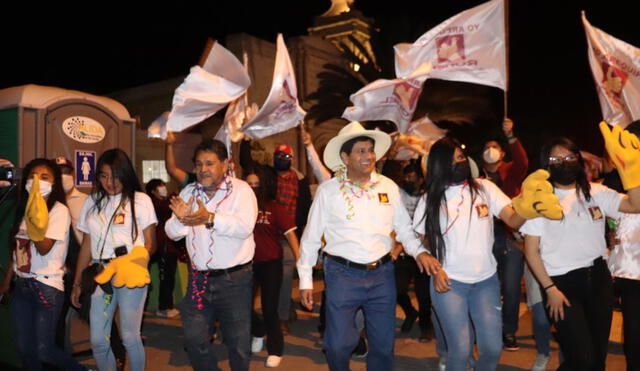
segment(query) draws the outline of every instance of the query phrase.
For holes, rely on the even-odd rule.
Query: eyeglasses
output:
[[[277,153],[276,152],[275,157],[279,158],[290,159],[292,158],[292,155],[284,153]]]
[[[557,165],[561,164],[565,162],[569,163],[573,163],[578,162],[579,158],[577,155],[573,154],[572,155],[562,156],[551,156],[548,158],[549,162],[549,165]]]

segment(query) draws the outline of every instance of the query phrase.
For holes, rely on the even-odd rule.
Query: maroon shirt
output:
[[[254,262],[263,262],[282,258],[283,254],[279,241],[283,236],[285,232],[296,228],[295,219],[295,215],[288,212],[285,206],[274,202],[267,202],[263,210],[259,210],[257,219],[254,230],[254,238],[256,245],[254,257]]]

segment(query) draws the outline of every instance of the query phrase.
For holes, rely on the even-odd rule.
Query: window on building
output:
[[[165,168],[165,160],[142,160],[143,174],[143,183],[147,184],[146,183],[152,179],[157,178],[161,179],[165,182],[169,182],[170,178]]]

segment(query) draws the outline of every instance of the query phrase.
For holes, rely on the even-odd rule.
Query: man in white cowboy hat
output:
[[[362,308],[365,314],[369,350],[367,361],[367,370],[394,370],[394,344],[396,295],[394,265],[388,263],[392,260],[389,253],[393,244],[392,231],[396,232],[396,239],[403,244],[407,253],[415,257],[421,269],[434,274],[440,267],[438,261],[429,254],[414,234],[408,213],[401,201],[397,185],[389,179],[375,172],[375,162],[385,154],[391,143],[391,138],[384,132],[364,129],[359,122],[351,122],[340,131],[338,135],[330,140],[324,152],[324,161],[328,168],[336,172],[336,176],[320,185],[309,213],[308,222],[301,241],[301,257],[297,264],[299,274],[302,304],[309,309],[313,308],[312,289],[312,266],[316,264],[318,252],[322,246],[321,240],[324,235],[326,308],[326,326],[324,342],[328,363],[331,370],[348,371],[351,353],[358,343],[359,335],[354,319],[357,309]]]

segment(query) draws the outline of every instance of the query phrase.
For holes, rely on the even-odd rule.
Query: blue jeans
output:
[[[453,280],[449,291],[444,293],[436,293],[432,281],[430,288],[432,303],[444,335],[447,349],[446,359],[447,371],[465,371],[474,342],[471,326],[475,330],[476,340],[479,351],[479,357],[475,364],[476,371],[496,370],[502,349],[501,326],[501,307],[498,278],[495,273],[493,276],[485,280],[472,284],[468,284]]]
[[[523,275],[524,265],[524,257],[515,240],[509,236],[502,239],[496,239],[494,243],[494,248],[493,252],[498,264],[498,270],[501,283],[503,301],[502,308],[502,333],[505,335],[515,335],[518,329],[519,312],[519,308],[521,297],[521,280]]]
[[[56,328],[64,300],[64,292],[33,279],[18,278],[16,280],[13,304],[14,323],[16,328],[18,349],[21,356],[23,370],[42,370],[42,362],[54,365],[65,370],[84,370],[85,368],[80,365],[72,358],[70,354],[57,347],[54,342],[55,338]]]
[[[202,297],[202,307],[199,311],[197,298],[193,297],[190,283],[185,297],[180,306],[186,347],[190,362],[194,370],[198,371],[213,370],[220,370],[217,365],[217,359],[210,343],[210,327],[217,318],[220,322],[223,338],[228,350],[230,367],[234,371],[244,371],[249,369],[251,338],[252,284],[252,268],[250,264],[237,271],[214,277],[208,276]],[[206,276],[202,274],[196,274],[197,287],[202,287]]]
[[[140,334],[144,305],[148,286],[130,289],[126,287],[118,288],[113,287],[113,294],[110,301],[99,285],[91,298],[90,324],[91,332],[91,344],[94,358],[99,369],[104,371],[116,369],[116,361],[110,345],[110,336],[114,314],[117,306],[119,308],[121,337],[129,358],[130,370],[135,371],[143,371],[145,366],[145,354]]]
[[[550,351],[550,346],[551,328],[543,302],[538,302],[531,308],[532,312],[533,336],[534,334],[535,343],[538,354],[549,355]]]
[[[367,371],[394,370],[395,313],[396,301],[396,293],[394,264],[389,262],[376,269],[369,271],[348,267],[327,257],[325,261],[326,327],[324,335],[324,341],[328,363],[332,371],[349,371],[349,363],[352,352],[359,342],[359,331],[356,324],[356,313],[360,308],[364,312],[366,332],[369,346],[369,350],[367,358]]]

